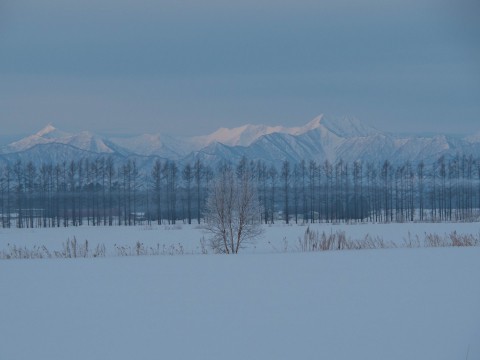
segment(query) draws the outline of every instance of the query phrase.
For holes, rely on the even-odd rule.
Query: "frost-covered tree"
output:
[[[219,175],[211,182],[206,207],[206,228],[211,234],[211,245],[214,251],[221,253],[232,254],[236,254],[244,244],[252,241],[264,232],[260,224],[262,211],[258,198],[252,177],[249,171],[245,171],[241,177],[237,177],[234,171],[228,165],[221,168]]]

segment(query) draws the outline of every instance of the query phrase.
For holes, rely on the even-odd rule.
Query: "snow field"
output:
[[[119,257],[114,254],[115,246],[133,246],[138,241],[148,246],[181,244],[187,254],[200,254],[200,238],[207,235],[197,226],[180,226],[124,227],[75,227],[51,229],[0,229],[0,251],[14,244],[28,247],[43,245],[59,250],[67,238],[76,237],[79,242],[88,239],[90,246],[103,243],[107,248],[107,258],[14,260],[0,260],[0,359],[16,360],[97,359],[253,359],[403,359],[480,359],[480,247],[456,248],[412,248],[304,253],[299,252],[296,243],[308,227],[280,224],[265,227],[265,235],[236,256],[214,255]],[[422,238],[425,233],[447,234],[456,231],[460,234],[479,234],[479,223],[310,225],[310,229],[328,233],[344,231],[349,238],[362,238],[367,234],[400,244],[409,236]]]
[[[181,246],[185,254],[200,254],[202,250],[200,240],[204,237],[208,241],[208,234],[199,225],[176,224],[178,225],[124,226],[89,226],[50,228],[0,229],[0,252],[14,246],[31,248],[44,245],[51,251],[55,250],[60,251],[68,239],[72,240],[74,236],[79,244],[84,243],[87,239],[91,250],[99,244],[106,245],[106,256],[117,256],[119,247],[133,252],[138,241],[146,248],[157,249],[157,245],[168,254],[170,247],[177,249]],[[415,240],[417,236],[422,244],[425,234],[432,234],[446,235],[456,230],[459,234],[472,234],[476,236],[480,236],[480,223],[422,223],[358,224],[323,224],[293,225],[277,224],[264,226],[265,234],[253,244],[249,244],[241,252],[246,253],[258,253],[295,252],[299,251],[298,239],[303,236],[308,225],[312,230],[329,234],[344,231],[347,237],[353,239],[363,239],[367,235],[374,237],[378,237],[401,246],[409,239]]]
[[[221,255],[195,256],[0,261],[0,307],[3,311],[0,326],[0,359],[33,359],[205,359],[462,359],[480,358],[480,289],[478,278],[480,271],[480,248],[464,248],[395,249],[310,253]]]

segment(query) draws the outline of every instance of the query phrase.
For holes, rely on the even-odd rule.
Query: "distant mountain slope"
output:
[[[163,134],[145,134],[136,136],[124,138],[110,138],[111,143],[132,153],[145,156],[159,156],[174,160],[178,160],[186,156],[196,148],[192,143],[191,139],[187,139]]]
[[[335,120],[320,115],[303,126],[293,127],[254,125],[246,125],[231,129],[222,128],[208,135],[197,136],[188,138],[176,137],[163,134],[146,134],[124,138],[99,136],[86,131],[74,135],[57,129],[51,123],[38,132],[0,148],[0,161],[10,163],[16,159],[38,163],[67,161],[106,155],[119,159],[136,158],[142,167],[150,167],[156,158],[169,159],[186,163],[198,159],[213,164],[223,160],[236,162],[244,156],[252,160],[262,160],[271,164],[280,165],[285,159],[294,162],[314,160],[318,162],[328,161],[333,162],[339,159],[350,162],[357,160],[379,162],[387,159],[393,163],[422,160],[426,162],[434,161],[441,156],[471,155],[480,156],[480,133],[463,138],[445,135],[425,136],[408,136],[384,133],[363,123],[357,119],[346,118]]]
[[[114,153],[115,151],[109,147],[101,137],[87,131],[84,131],[77,134],[72,134],[64,132],[55,128],[53,125],[50,124],[38,132],[32,135],[19,140],[6,146],[1,149],[1,153],[4,154],[25,151],[37,145],[48,144],[53,144],[51,143],[69,145],[82,150],[100,153]]]
[[[106,155],[110,156],[113,154],[104,154],[80,149],[71,145],[60,143],[50,142],[52,143],[46,143],[34,145],[22,151],[8,153],[0,155],[0,159],[3,163],[12,165],[19,160],[25,163],[30,161],[39,166],[42,164],[60,164],[64,162],[68,163],[72,160],[76,161],[80,159],[95,158],[99,156]]]

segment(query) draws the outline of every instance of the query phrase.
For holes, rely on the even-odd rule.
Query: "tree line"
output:
[[[8,164],[0,168],[0,221],[2,227],[47,227],[99,225],[175,224],[179,221],[187,223],[203,223],[208,194],[214,181],[229,167],[240,179],[247,174],[251,179],[260,206],[259,221],[268,224],[278,221],[293,222],[330,222],[353,221],[388,222],[423,221],[470,221],[480,216],[480,158],[458,155],[452,158],[441,157],[433,162],[394,164],[387,160],[378,163],[357,161],[350,163],[339,160],[335,162],[302,161],[296,164],[285,160],[279,168],[262,161],[251,161],[244,158],[236,164],[224,163],[214,167],[199,160],[185,164],[157,159],[149,171],[140,171],[135,159],[116,164],[112,158],[104,157],[36,166],[33,162]]]

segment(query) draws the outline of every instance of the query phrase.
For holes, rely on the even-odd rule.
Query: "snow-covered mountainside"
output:
[[[173,160],[181,159],[186,156],[196,148],[192,145],[190,139],[186,139],[163,134],[143,134],[137,136],[120,138],[118,137],[110,139],[111,143],[119,147],[128,151],[132,154],[136,154],[146,156],[157,156]]]
[[[230,146],[249,146],[262,137],[266,135],[275,134],[287,134],[296,136],[301,135],[315,129],[325,127],[324,123],[328,123],[323,114],[318,116],[314,119],[305,125],[300,127],[292,127],[257,125],[253,125],[249,124],[239,127],[231,129],[225,128],[221,128],[209,135],[203,136],[199,136],[192,138],[192,142],[201,148],[205,147],[214,143],[219,143]],[[344,129],[348,129],[345,125]]]
[[[263,160],[271,164],[280,165],[285,159],[294,162],[314,160],[318,162],[329,161],[333,162],[339,159],[350,162],[358,160],[379,162],[386,160],[395,163],[407,161],[434,161],[441,156],[471,155],[478,156],[480,152],[480,135],[461,138],[446,135],[424,136],[409,136],[384,133],[367,125],[359,120],[349,118],[333,119],[320,115],[303,126],[295,127],[256,125],[246,125],[232,129],[222,128],[208,135],[196,136],[188,138],[171,136],[164,134],[146,134],[129,137],[103,137],[86,131],[76,134],[71,134],[57,129],[50,124],[38,132],[8,145],[0,149],[0,163],[10,163],[19,159],[36,162],[58,159],[71,160],[100,155],[107,155],[122,158],[134,157],[147,166],[152,163],[154,158],[169,159],[184,162],[191,162],[199,159],[213,164],[223,160],[236,161],[245,156],[252,160]]]
[[[34,134],[12,143],[2,148],[0,152],[4,154],[25,151],[30,149],[37,145],[48,144],[61,144],[73,146],[78,149],[98,153],[114,153],[116,150],[111,149],[102,138],[87,131],[84,131],[77,134],[71,134],[57,129],[49,123],[45,128]]]

